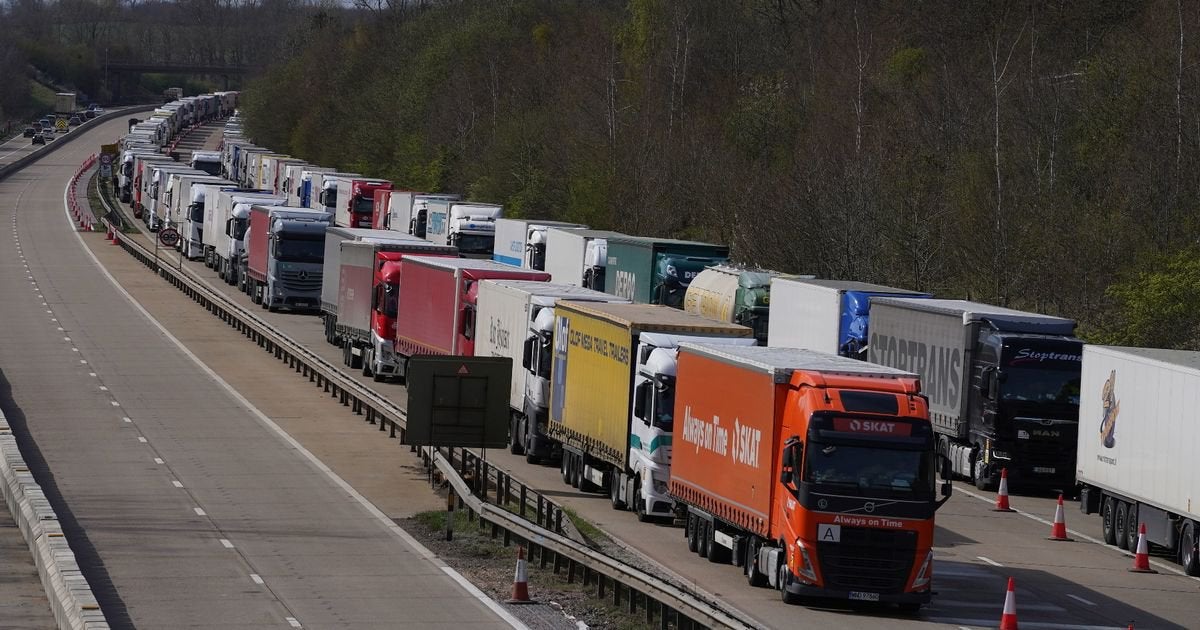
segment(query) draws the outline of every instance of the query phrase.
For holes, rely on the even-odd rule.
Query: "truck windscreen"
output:
[[[1009,367],[1000,372],[1000,398],[1004,401],[1015,401],[1053,403],[1079,405],[1080,399],[1080,372],[1076,370],[1061,370],[1030,367]]]
[[[232,220],[232,238],[236,240],[243,240],[248,227],[248,219],[242,218],[236,218]]]
[[[282,262],[307,263],[319,263],[323,261],[324,255],[324,238],[313,239],[305,238],[285,238],[276,239],[275,258]]]
[[[856,446],[818,442],[809,442],[805,447],[804,480],[815,484],[839,486],[864,490],[882,490],[917,495],[932,495],[935,486],[936,459],[932,450],[898,450],[881,446]]]
[[[491,253],[494,241],[494,235],[460,234],[457,242],[457,246],[462,253]]]
[[[370,215],[373,211],[373,198],[365,196],[360,196],[355,199],[353,211],[356,214],[365,214]]]

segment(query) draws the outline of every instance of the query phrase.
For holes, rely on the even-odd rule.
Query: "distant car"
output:
[[[94,119],[97,115],[96,111],[91,109],[87,109],[82,113],[84,118],[88,120]]]
[[[70,126],[77,126],[83,124],[83,119],[77,115],[72,115],[68,121]]]
[[[39,145],[37,144],[45,145],[46,141],[45,137],[41,133],[37,133],[32,136],[31,144],[35,145]]]
[[[51,127],[53,126],[50,118],[42,118],[39,122],[43,128]]]
[[[56,139],[56,134],[51,130],[46,130],[48,131],[43,131],[42,136],[46,142],[52,141]]]
[[[31,126],[24,129],[23,136],[24,137],[30,138],[36,135],[39,132],[33,127]]]

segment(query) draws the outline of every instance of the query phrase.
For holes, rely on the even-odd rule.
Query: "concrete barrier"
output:
[[[24,461],[12,431],[4,415],[0,411],[0,490],[30,549],[59,628],[75,630],[101,630],[109,628],[93,592],[87,582],[65,537],[55,512]]]

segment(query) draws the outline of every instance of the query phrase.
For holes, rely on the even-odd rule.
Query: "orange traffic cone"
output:
[[[1009,497],[1007,479],[1007,468],[1001,470],[1001,477],[995,506],[993,511],[1008,512],[1014,512],[1009,503]]]
[[[1130,572],[1147,573],[1158,573],[1153,569],[1149,567],[1148,544],[1146,540],[1146,527],[1144,523],[1140,523],[1139,532],[1133,567],[1129,569]]]
[[[528,590],[526,560],[523,546],[518,546],[517,551],[517,561],[512,592],[512,597],[505,603],[514,604],[526,604],[535,603],[530,598]]]
[[[1018,623],[1015,604],[1015,584],[1014,579],[1010,577],[1008,580],[1005,600],[1001,620],[999,626],[999,630],[1018,630]]]
[[[1060,493],[1058,500],[1051,534],[1048,540],[1057,541],[1073,541],[1073,539],[1068,537],[1065,522],[1063,505],[1063,497]]]

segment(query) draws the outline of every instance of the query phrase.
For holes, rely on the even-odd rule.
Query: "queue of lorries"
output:
[[[206,264],[265,308],[319,314],[327,341],[341,348],[344,363],[377,381],[404,380],[410,358],[430,354],[512,358],[510,449],[534,464],[558,464],[563,481],[584,491],[607,493],[614,508],[634,511],[640,520],[671,519],[684,523],[688,550],[740,567],[750,584],[772,586],[789,603],[810,596],[893,603],[913,611],[932,598],[934,513],[951,496],[950,476],[965,476],[981,488],[994,487],[1003,469],[1014,488],[1044,488],[1080,494],[1082,510],[1102,514],[1106,541],[1130,549],[1143,522],[1150,542],[1174,552],[1190,575],[1199,575],[1200,479],[1190,458],[1200,451],[1200,430],[1190,417],[1200,395],[1200,353],[1084,345],[1072,320],[886,286],[749,269],[731,263],[726,246],[593,230],[580,224],[505,217],[501,206],[462,201],[458,195],[399,190],[390,182],[314,166],[248,143],[235,116],[226,123],[216,174],[165,164],[153,151],[132,150],[133,201],[159,214],[156,222],[182,229],[181,252]],[[168,182],[165,188],[137,190],[146,181]]]

